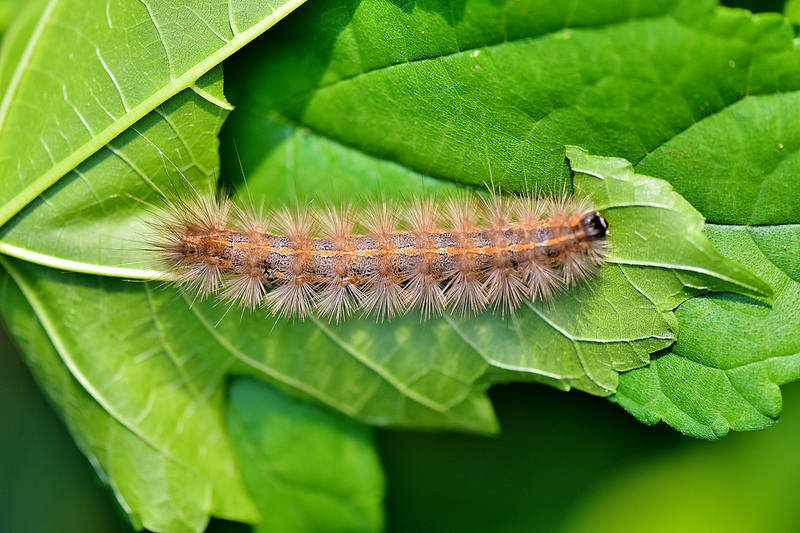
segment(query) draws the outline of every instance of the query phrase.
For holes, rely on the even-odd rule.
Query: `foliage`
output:
[[[589,0],[567,10],[555,1],[491,2],[484,0],[409,2],[328,0],[303,7],[225,63],[225,92],[236,107],[222,131],[221,173],[230,189],[242,191],[240,162],[251,193],[272,202],[385,194],[430,194],[455,186],[481,189],[488,178],[507,191],[575,189],[590,193],[611,223],[613,254],[596,282],[508,318],[489,314],[468,321],[448,317],[422,324],[411,318],[382,325],[358,320],[337,327],[318,321],[274,323],[256,315],[222,317],[226,310],[187,300],[154,284],[119,280],[157,276],[140,252],[144,223],[162,191],[184,178],[206,188],[219,176],[218,133],[231,108],[222,91],[222,61],[299,4],[278,2],[235,10],[193,2],[107,4],[67,1],[32,4],[7,36],[0,65],[0,162],[7,177],[0,185],[0,264],[4,268],[0,311],[36,374],[79,442],[137,525],[157,530],[202,530],[210,515],[256,522],[263,499],[239,465],[245,456],[265,466],[290,457],[250,456],[244,446],[274,403],[291,407],[275,392],[249,424],[232,431],[225,407],[227,377],[248,374],[294,397],[319,402],[370,424],[494,431],[497,425],[485,390],[494,383],[531,380],[608,396],[645,423],[664,421],[685,433],[710,438],[771,425],[781,412],[779,385],[798,378],[800,329],[798,176],[800,59],[791,27],[783,18],[715,7],[710,1],[662,0],[634,6],[615,0]],[[370,453],[361,427],[331,421],[328,446],[352,437]],[[316,408],[300,407],[296,432],[317,439]],[[379,492],[375,470],[363,467],[356,480]],[[381,521],[364,504],[361,529],[376,529]]]

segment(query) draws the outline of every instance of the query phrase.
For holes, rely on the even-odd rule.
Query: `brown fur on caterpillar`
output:
[[[493,192],[480,198],[458,194],[445,199],[421,198],[404,207],[392,202],[377,202],[361,210],[346,204],[277,209],[266,223],[253,209],[245,210],[212,195],[170,200],[154,225],[152,244],[178,284],[188,288],[201,298],[216,292],[225,300],[250,310],[265,306],[276,316],[303,319],[313,313],[337,323],[356,312],[386,320],[417,309],[423,320],[450,311],[465,315],[481,312],[489,307],[506,312],[518,308],[524,299],[546,299],[563,288],[586,279],[603,262],[607,247],[607,221],[584,200],[566,196],[539,199],[533,196],[502,196]]]

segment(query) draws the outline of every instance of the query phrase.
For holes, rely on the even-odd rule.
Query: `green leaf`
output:
[[[685,291],[679,274],[656,268],[651,280],[642,266],[615,265],[614,256],[593,284],[567,293],[551,304],[537,304],[507,319],[487,313],[474,319],[459,320],[449,317],[420,324],[413,316],[384,325],[357,319],[336,327],[315,319],[302,323],[265,320],[257,313],[220,320],[227,310],[199,304],[190,310],[188,301],[176,299],[171,292],[104,280],[105,292],[124,290],[133,296],[124,304],[134,323],[149,324],[170,347],[170,354],[180,360],[188,354],[209,353],[223,358],[219,365],[226,371],[245,372],[274,383],[283,390],[319,400],[347,414],[371,423],[431,427],[454,427],[483,431],[493,431],[495,422],[483,390],[492,382],[536,379],[562,388],[577,387],[603,396],[616,390],[618,372],[646,364],[650,353],[666,347],[674,340],[675,323],[669,310],[694,291]],[[584,165],[574,181],[577,188],[587,190],[596,186],[595,200],[611,215],[616,208],[627,209],[634,192],[644,194],[649,186],[663,192],[663,183],[622,172],[619,160],[592,158],[572,149],[571,154]],[[61,286],[40,297],[41,305],[59,309],[73,309],[82,322],[93,322],[105,306],[105,293],[87,289],[82,277],[57,277]],[[652,222],[661,219],[664,205],[653,205],[640,211],[637,224],[616,226],[619,234],[636,233],[645,244],[659,236],[665,249],[679,248],[688,235],[701,241],[679,224],[665,230]],[[116,338],[78,324],[64,324],[65,328],[82,330],[93,343],[92,359],[100,369],[115,359]],[[614,187],[596,187],[607,178],[596,170],[610,164],[617,170]],[[198,371],[197,377],[219,384],[221,370],[216,366]],[[129,384],[131,395],[141,395],[141,384]],[[640,245],[639,253],[647,258],[653,247]],[[665,205],[673,208],[677,200],[667,195]],[[626,243],[618,250],[637,256]],[[49,276],[49,271],[33,269],[31,273]],[[696,227],[688,210],[689,228]]]
[[[4,223],[74,168],[169,98],[188,88],[193,88],[201,76],[299,5],[301,0],[238,3],[210,5],[203,1],[149,3],[141,2],[110,3],[98,0],[51,0],[38,3],[37,20],[25,17],[25,30],[14,33],[12,42],[3,46],[13,50],[2,57],[7,62],[0,66],[5,89],[0,106],[0,171],[6,177],[0,184],[0,224]]]
[[[0,52],[0,64],[3,68],[0,72],[0,94],[4,93],[12,75],[11,71],[23,53],[24,38],[20,38],[18,34],[30,35],[35,27],[37,17],[42,8],[44,0],[0,0],[0,28],[2,32],[3,46]]]
[[[784,9],[784,13],[787,18],[794,24],[800,24],[800,0],[788,0],[785,5]]]
[[[800,118],[800,94],[796,91],[784,94],[753,95],[729,106],[717,114],[693,125],[648,154],[637,166],[637,171],[665,178],[713,223],[747,225],[782,225],[800,222],[800,204],[785,200],[800,197],[800,180],[794,179],[800,172],[800,132],[796,126]],[[795,53],[792,59],[795,68],[800,68],[800,60]]]
[[[705,438],[721,438],[731,429],[742,431],[762,429],[773,424],[780,414],[782,402],[778,386],[800,378],[800,283],[781,270],[780,263],[787,258],[785,242],[796,241],[800,235],[800,225],[777,228],[766,227],[708,226],[707,234],[725,255],[745,261],[747,266],[767,279],[775,290],[775,299],[769,302],[728,294],[710,295],[690,300],[676,310],[682,329],[676,343],[652,361],[651,365],[622,375],[615,400],[638,418],[651,424],[662,420],[687,434]],[[769,233],[791,236],[791,240],[765,239]],[[796,268],[797,251],[793,254]]]
[[[323,408],[293,400],[282,394],[252,380],[239,379],[232,383],[229,394],[228,423],[240,463],[245,465],[244,477],[264,518],[255,531],[335,532],[340,531],[362,532],[380,531],[382,522],[383,476],[369,429]]]
[[[597,208],[603,210],[613,234],[613,249],[610,261],[617,264],[669,268],[684,286],[717,291],[729,291],[758,296],[771,296],[771,287],[759,278],[721,255],[703,233],[704,218],[665,181],[635,174],[628,161],[610,158],[592,158],[581,148],[567,147],[567,154],[573,170],[579,174],[585,174],[599,178],[585,185],[579,181],[578,187],[583,193],[591,196]]]
[[[156,316],[143,316],[139,311],[149,295],[139,287],[104,278],[62,273],[12,259],[0,257],[3,273],[0,311],[28,357],[30,366],[66,421],[76,441],[91,460],[101,479],[107,480],[135,526],[164,531],[203,531],[210,514],[235,520],[254,521],[259,516],[243,486],[221,415],[222,390],[219,385],[227,368],[227,359],[209,352],[201,353],[176,344],[180,339],[163,339]]]
[[[800,83],[791,30],[779,16],[752,17],[744,11],[712,10],[712,1],[660,1],[635,4],[596,0],[582,3],[580,9],[566,10],[557,2],[539,1],[494,3],[476,0],[453,6],[444,1],[405,10],[394,4],[375,0],[361,3],[357,11],[337,10],[338,1],[305,10],[264,39],[235,57],[229,67],[232,100],[241,108],[228,133],[240,146],[252,140],[248,133],[260,129],[267,137],[268,157],[276,157],[294,144],[293,132],[319,137],[378,159],[389,160],[427,176],[482,187],[489,177],[509,190],[519,190],[525,181],[548,189],[562,186],[567,174],[560,151],[566,143],[581,146],[594,154],[621,156],[635,163],[697,122],[718,113],[747,96],[794,90]],[[304,151],[291,152],[284,162],[304,168]],[[285,184],[303,186],[292,171],[284,173]],[[260,171],[243,158],[248,177]],[[254,124],[240,129],[240,121]]]
[[[55,185],[42,194],[0,229],[0,252],[42,265],[73,271],[119,277],[151,279],[157,275],[151,262],[142,252],[147,233],[146,218],[148,206],[162,202],[162,193],[186,178],[203,191],[212,187],[218,175],[217,135],[228,110],[211,100],[225,101],[222,92],[222,69],[218,66],[198,81],[204,88],[204,97],[196,90],[187,89],[170,99],[66,175]]]

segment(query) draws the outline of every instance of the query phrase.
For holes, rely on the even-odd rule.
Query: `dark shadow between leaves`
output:
[[[449,433],[432,433],[381,429],[377,431],[377,445],[387,474],[388,496],[386,504],[388,529],[392,531],[487,531],[518,530],[521,523],[539,531],[561,531],[570,518],[569,510],[587,498],[593,489],[593,480],[607,479],[618,471],[621,465],[636,465],[685,446],[689,442],[665,425],[653,428],[642,425],[608,402],[585,394],[565,393],[541,385],[514,384],[491,387],[490,392],[502,429],[498,436],[490,437]]]
[[[753,297],[745,295],[729,292],[716,292],[714,293],[708,293],[694,297],[698,299],[712,300],[759,307],[764,309],[771,310],[773,306],[768,303]],[[691,298],[680,304],[682,305],[695,298]]]

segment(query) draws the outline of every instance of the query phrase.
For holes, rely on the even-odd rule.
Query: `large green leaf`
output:
[[[697,289],[682,280],[688,270],[696,280],[728,284],[750,292],[760,281],[732,263],[721,260],[700,231],[699,215],[663,182],[634,174],[629,164],[621,160],[591,157],[579,149],[568,149],[576,170],[575,187],[589,193],[608,216],[614,231],[612,256],[595,283],[569,292],[550,304],[537,304],[506,319],[492,314],[461,320],[449,317],[421,324],[411,317],[385,325],[358,319],[337,327],[315,319],[304,323],[272,322],[255,315],[218,321],[225,310],[206,305],[191,306],[171,291],[97,276],[65,273],[8,258],[2,264],[21,293],[9,287],[0,304],[11,328],[23,342],[31,343],[31,329],[44,349],[29,360],[65,416],[76,437],[109,480],[136,523],[173,530],[201,528],[208,514],[253,520],[225,435],[220,430],[224,377],[230,373],[248,373],[271,382],[287,392],[316,399],[362,420],[378,424],[492,430],[495,424],[484,391],[491,382],[531,378],[563,388],[576,387],[601,395],[615,391],[618,372],[647,364],[649,353],[668,346],[675,338],[671,309]],[[199,492],[173,494],[173,485],[194,485]],[[638,259],[635,265],[617,264],[617,257]],[[667,228],[655,222],[678,214]],[[21,320],[17,311],[29,305],[30,311]],[[691,265],[712,265],[701,274]],[[688,245],[691,254],[673,254]],[[271,496],[255,491],[261,501]],[[159,504],[166,494],[171,505]],[[61,382],[46,376],[59,373]],[[143,496],[140,482],[149,487]],[[239,431],[257,431],[245,425]]]
[[[577,143],[595,153],[627,156],[641,173],[667,178],[713,223],[773,224],[760,230],[761,239],[777,240],[788,235],[781,224],[798,223],[798,134],[793,114],[800,104],[800,59],[791,28],[781,17],[714,8],[711,2],[652,2],[642,5],[584,2],[567,12],[551,1],[504,4],[472,1],[451,9],[446,1],[404,10],[378,1],[361,4],[342,25],[329,25],[328,10],[302,10],[293,20],[238,56],[228,67],[230,94],[239,109],[223,130],[223,175],[236,182],[239,153],[250,190],[276,201],[291,201],[295,196],[339,198],[354,188],[360,192],[396,188],[398,181],[431,190],[430,178],[479,186],[490,179],[510,191],[534,184],[543,189],[558,189],[565,179],[560,146]],[[618,246],[616,258],[634,287],[643,279],[663,288],[662,301],[677,306],[686,294],[671,294],[670,283],[659,283],[654,270],[635,266],[641,258],[623,257],[627,250]],[[484,328],[493,348],[525,328]],[[697,281],[692,270],[680,270],[680,281],[691,286],[711,287],[708,281]],[[798,252],[796,241],[788,241],[782,262],[790,265]],[[532,335],[513,351],[523,354],[540,336]],[[614,226],[637,220],[635,207]],[[546,345],[547,353],[564,353],[564,346]],[[386,40],[366,39],[377,27]],[[289,74],[294,64],[304,64],[302,72]],[[667,217],[655,223],[665,228],[673,222]],[[702,375],[692,374],[685,381],[702,380]],[[767,324],[749,323],[755,332]],[[689,432],[676,418],[668,420]],[[693,345],[699,358],[704,346]],[[773,394],[767,385],[759,394]]]
[[[340,2],[330,2],[308,9],[235,58],[229,66],[231,97],[241,112],[233,119],[229,133],[240,147],[248,177],[258,176],[261,165],[284,167],[286,183],[302,187],[307,152],[291,150],[300,135],[320,137],[378,159],[391,160],[427,176],[480,186],[490,178],[512,190],[519,190],[525,180],[548,188],[561,183],[566,173],[560,150],[566,143],[581,146],[593,153],[623,157],[635,163],[697,122],[717,114],[747,96],[792,90],[800,86],[791,28],[778,16],[753,17],[742,11],[712,10],[710,1],[658,1],[634,4],[599,0],[582,2],[567,10],[561,3],[542,0],[522,2],[431,2],[408,9],[378,0],[360,3],[356,10],[339,9]],[[266,145],[258,161],[253,161],[249,144]],[[258,131],[267,138],[261,140],[250,135]]]

